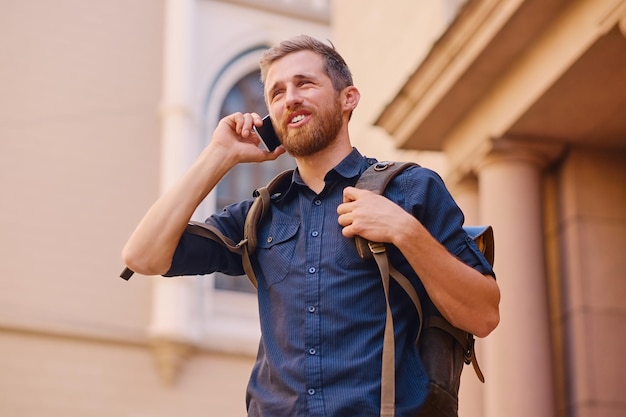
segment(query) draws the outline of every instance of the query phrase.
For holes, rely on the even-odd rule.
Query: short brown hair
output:
[[[301,35],[288,39],[265,51],[260,61],[261,81],[265,83],[268,70],[271,64],[291,53],[307,50],[317,53],[325,60],[325,71],[331,80],[333,87],[336,91],[342,91],[345,87],[353,85],[352,75],[345,61],[337,51],[332,44],[328,45],[308,35]]]

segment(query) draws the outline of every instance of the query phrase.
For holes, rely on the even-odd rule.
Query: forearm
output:
[[[225,174],[234,164],[225,152],[218,146],[208,146],[182,178],[170,189],[165,192],[151,207],[137,226],[124,247],[122,255],[124,263],[134,271],[146,275],[160,275],[165,273],[170,267],[173,255],[186,226],[197,207]]]
[[[431,299],[440,312],[455,326],[481,337],[488,335],[497,325],[499,321],[499,312],[498,308],[500,297],[499,289],[494,278],[483,274],[462,262],[454,256],[429,233],[420,222],[410,216],[403,227],[398,230],[393,242],[402,252],[420,278]]]

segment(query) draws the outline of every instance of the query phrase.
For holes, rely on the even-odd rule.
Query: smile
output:
[[[294,124],[304,119],[305,116],[303,115],[298,115],[293,118],[290,123]]]

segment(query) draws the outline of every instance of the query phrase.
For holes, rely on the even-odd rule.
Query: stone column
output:
[[[165,23],[163,77],[163,97],[161,105],[162,132],[161,143],[160,191],[163,192],[171,187],[186,171],[198,153],[197,130],[193,107],[193,68],[195,0],[165,0]],[[201,299],[198,293],[197,277],[169,278],[154,277],[153,306],[149,334],[159,373],[166,384],[172,384],[184,361],[192,351],[200,336],[199,313]]]
[[[477,377],[472,366],[465,366],[462,374],[459,392],[459,417],[484,417],[484,385]],[[465,225],[477,225],[481,224],[480,219],[478,183],[476,178],[471,175],[467,176],[452,186],[451,191],[457,203],[465,215]],[[484,340],[476,339],[476,353],[478,361],[481,367],[483,366]]]
[[[486,156],[479,168],[480,214],[482,221],[493,225],[495,236],[495,270],[502,295],[500,307],[501,321],[497,329],[487,337],[481,347],[486,378],[485,417],[553,417],[555,413],[554,387],[551,355],[548,300],[543,241],[542,200],[542,182],[541,173],[549,159],[543,147],[528,147],[500,139],[496,144],[496,149]]]

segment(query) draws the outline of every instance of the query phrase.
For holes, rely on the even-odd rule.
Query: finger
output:
[[[364,190],[358,189],[354,187],[346,187],[343,191],[343,203],[355,201],[366,191]]]
[[[347,226],[342,228],[342,235],[347,238],[353,238],[357,235],[354,233],[353,233],[351,228],[349,227],[351,226]]]
[[[350,213],[343,213],[345,214],[340,214],[338,217],[338,224],[344,227],[351,225],[353,222],[352,215],[351,217]]]
[[[240,135],[243,124],[243,114],[239,112],[228,115],[222,119],[221,118],[220,124],[224,123],[229,129],[237,135]]]
[[[262,126],[263,122],[262,118],[258,113],[253,112],[251,115],[253,120],[253,124],[256,126]]]
[[[341,216],[351,212],[352,210],[350,203],[352,203],[349,201],[347,202],[345,201],[337,206],[337,214]]]
[[[286,149],[281,145],[271,152],[266,152],[268,156],[268,160],[274,160],[276,159],[281,155],[285,153],[286,153]]]
[[[252,131],[252,127],[253,127],[255,123],[254,120],[254,115],[250,113],[247,113],[243,114],[243,122],[240,133],[242,137],[247,138],[251,135]]]

